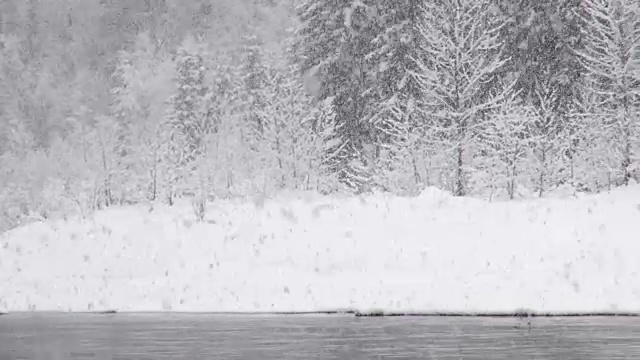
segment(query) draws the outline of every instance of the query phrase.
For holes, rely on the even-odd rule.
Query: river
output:
[[[398,359],[627,359],[640,358],[640,318],[621,317],[559,318],[531,318],[531,327],[526,320],[514,318],[415,317],[400,317],[306,316],[167,314],[118,314],[104,315],[82,314],[14,314],[0,317],[0,360],[37,359],[147,359],[151,360],[172,359]]]

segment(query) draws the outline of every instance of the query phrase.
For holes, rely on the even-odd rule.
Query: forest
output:
[[[460,195],[503,200],[548,196],[560,191],[570,194],[599,192],[640,181],[640,1],[631,0],[215,0],[0,0],[0,232],[32,221],[74,214],[84,216],[113,205],[173,203],[188,198],[200,220],[216,199],[273,197],[288,192],[310,191],[328,195],[355,195],[380,192],[411,197],[432,186]]]

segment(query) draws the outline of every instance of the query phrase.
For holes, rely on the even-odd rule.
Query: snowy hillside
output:
[[[211,205],[204,222],[198,224],[189,206],[166,208],[115,208],[97,213],[91,220],[74,219],[31,224],[0,235],[0,308],[9,311],[40,310],[85,311],[111,310],[126,311],[308,311],[334,309],[409,311],[512,311],[520,309],[539,311],[640,311],[640,186],[635,186],[605,194],[575,198],[491,203],[468,198],[457,198],[431,188],[415,198],[376,196],[346,199],[314,197],[292,197],[261,203],[219,202]]]

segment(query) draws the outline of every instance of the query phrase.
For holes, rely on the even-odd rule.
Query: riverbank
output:
[[[416,312],[498,312],[529,311],[542,312],[640,312],[640,186],[633,186],[603,194],[559,199],[542,199],[492,203],[472,198],[456,198],[435,189],[428,189],[415,199],[379,195],[360,198],[331,198],[316,196],[291,196],[264,202],[221,201],[210,204],[205,221],[197,223],[190,206],[156,207],[151,213],[145,206],[114,208],[98,212],[89,219],[74,218],[30,224],[0,235],[0,311],[90,311],[279,312],[347,309],[361,311]]]

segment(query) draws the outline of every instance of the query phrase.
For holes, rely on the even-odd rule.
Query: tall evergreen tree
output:
[[[418,72],[418,63],[422,59],[419,29],[421,5],[422,1],[414,0],[405,0],[401,1],[383,0],[377,4],[380,30],[374,40],[375,48],[369,56],[378,68],[374,69],[376,80],[368,91],[376,100],[370,107],[368,117],[377,134],[376,145],[382,167],[377,170],[377,175],[385,177],[391,173],[397,174],[396,181],[389,179],[385,180],[387,187],[392,186],[389,182],[396,182],[400,177],[409,178],[404,181],[413,179],[414,187],[422,182],[421,176],[418,170],[416,155],[419,146],[420,132],[424,125],[424,116],[420,112],[423,94],[416,76]],[[395,186],[407,187],[397,183]]]
[[[510,56],[510,60],[502,69],[503,74],[515,74],[516,83],[514,88],[528,104],[538,106],[539,97],[535,94],[540,92],[557,94],[552,105],[553,111],[561,117],[570,111],[574,103],[579,100],[579,86],[582,68],[573,50],[581,48],[581,27],[577,14],[581,12],[581,0],[505,0],[496,2],[501,11],[499,15],[507,21],[507,25],[501,29],[501,37],[506,45],[506,51]]]
[[[446,0],[433,3],[424,3],[422,12],[423,18],[419,29],[423,45],[424,61],[417,62],[420,68],[419,79],[427,100],[426,107],[436,119],[432,130],[437,130],[439,139],[433,139],[446,145],[440,149],[452,155],[448,166],[451,170],[452,188],[455,195],[462,196],[468,194],[467,183],[469,172],[469,159],[473,156],[471,147],[484,114],[493,110],[509,89],[501,89],[487,97],[485,83],[493,79],[496,72],[507,62],[498,50],[501,48],[500,31],[504,26],[504,22],[493,14],[492,2],[488,0]]]
[[[506,51],[512,57],[503,69],[500,78],[515,78],[515,89],[527,105],[534,106],[536,113],[545,115],[538,116],[532,134],[537,139],[555,139],[543,144],[537,144],[538,149],[545,148],[545,154],[557,153],[559,157],[555,161],[560,161],[569,169],[574,161],[575,151],[575,116],[581,99],[582,77],[583,69],[574,50],[582,48],[581,24],[577,15],[582,11],[581,0],[506,0],[495,2],[501,9],[500,16],[504,17],[508,23],[501,35],[506,44]],[[557,185],[559,182],[572,181],[572,171],[568,171],[564,174],[556,173],[553,178],[546,177],[544,188]],[[542,154],[538,152],[538,158],[543,163]]]
[[[180,130],[186,142],[185,147],[187,154],[187,159],[194,160],[202,150],[205,135],[210,129],[210,122],[204,110],[205,98],[209,89],[205,83],[205,76],[206,70],[203,56],[201,52],[200,45],[191,38],[187,38],[183,44],[178,50],[176,62],[177,70],[177,90],[173,100],[175,114],[172,120],[173,126]]]
[[[213,128],[211,114],[208,108],[209,88],[205,82],[206,69],[204,55],[205,51],[201,44],[191,37],[187,37],[177,52],[176,65],[176,92],[171,98],[172,108],[167,119],[168,133],[167,163],[169,164],[168,179],[170,190],[168,196],[171,203],[178,183],[182,183],[186,192],[193,192],[196,179],[192,175],[197,173],[207,149],[207,143],[206,138]]]
[[[241,73],[245,74],[243,79],[245,94],[244,100],[245,104],[245,119],[248,130],[248,134],[245,134],[250,145],[255,148],[260,137],[264,135],[265,120],[263,116],[266,100],[264,97],[264,91],[267,86],[268,71],[264,62],[264,51],[260,39],[254,35],[249,35],[244,37],[243,60],[242,58]]]
[[[163,155],[160,151],[165,140],[163,136],[163,121],[169,109],[168,99],[173,92],[175,67],[168,57],[158,51],[157,46],[146,32],[138,36],[133,52],[122,51],[115,72],[117,86],[113,88],[114,101],[111,111],[122,123],[127,125],[128,131],[126,135],[131,166],[129,177],[136,186],[148,189],[147,196],[148,200],[155,200],[160,190],[160,180]]]
[[[586,15],[582,17],[585,25],[585,46],[583,51],[577,51],[586,69],[589,89],[593,91],[598,110],[606,121],[605,128],[617,151],[616,157],[619,162],[619,172],[622,184],[627,184],[631,178],[630,166],[638,146],[640,126],[640,79],[637,75],[637,70],[640,66],[640,59],[636,53],[640,45],[640,6],[636,0],[584,0],[583,5]]]
[[[481,148],[484,152],[481,157],[484,162],[485,171],[484,175],[488,175],[488,181],[480,185],[485,188],[500,188],[505,189],[509,199],[514,199],[517,193],[517,186],[527,183],[527,160],[531,158],[531,150],[534,139],[530,130],[535,117],[532,113],[530,107],[522,106],[516,94],[511,94],[508,98],[501,102],[499,108],[489,116],[489,119],[482,128]]]
[[[338,2],[328,0],[316,1],[308,0],[297,9],[303,25],[298,32],[299,40],[297,47],[304,69],[318,68],[320,73],[321,85],[318,98],[322,100],[332,97],[336,115],[336,130],[340,140],[332,151],[339,149],[339,159],[334,169],[345,184],[356,191],[364,191],[371,186],[371,150],[376,141],[377,134],[367,118],[367,109],[372,103],[374,98],[367,91],[375,81],[375,67],[368,55],[373,51],[373,40],[378,32],[377,9],[373,0],[353,0]]]

